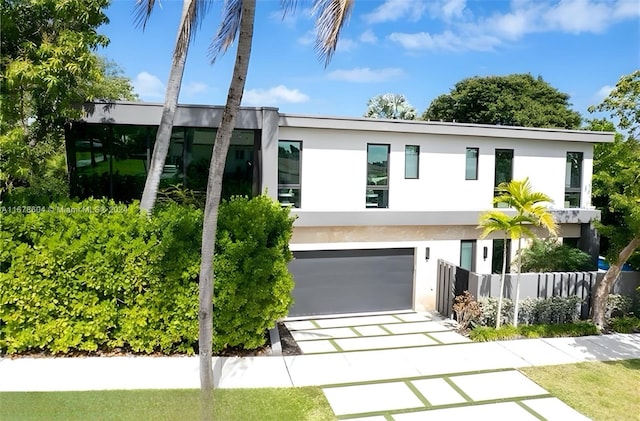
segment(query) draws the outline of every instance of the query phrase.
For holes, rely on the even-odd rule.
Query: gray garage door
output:
[[[412,308],[414,253],[414,249],[378,249],[374,250],[352,250],[308,251],[293,252],[295,259],[289,264],[289,268],[294,277],[295,287],[293,293],[296,302],[290,311],[290,316],[315,315],[408,309]]]

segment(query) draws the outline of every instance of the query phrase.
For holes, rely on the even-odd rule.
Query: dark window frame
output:
[[[577,164],[577,171],[578,187],[574,186],[572,182],[574,174],[573,171],[574,167],[573,164],[567,179],[567,174],[565,174],[565,207],[572,208],[581,208],[582,190],[582,178],[583,172],[584,152],[579,152],[567,151],[565,165],[569,163],[573,154],[575,157],[575,161]],[[577,206],[572,205],[571,202],[573,202],[572,198],[577,200]],[[567,201],[569,204],[567,207]]]
[[[405,179],[419,179],[420,171],[420,145],[405,145]],[[415,167],[416,167],[415,175],[408,175],[407,171],[408,165],[407,167],[408,158],[415,157],[416,163]],[[409,148],[415,148],[415,155],[408,155]]]
[[[278,200],[283,207],[290,207],[296,209],[300,209],[301,205],[302,163],[303,147],[303,140],[296,140],[280,139],[278,142]],[[299,145],[298,174],[298,183],[281,183],[280,176],[280,167],[279,163],[280,159],[280,143],[294,143]],[[297,191],[297,198],[295,193],[292,191]],[[293,202],[288,201],[293,199]]]
[[[479,147],[467,147],[465,151],[465,180],[478,180],[479,168]],[[473,176],[469,178],[469,163],[470,159],[469,155],[468,155],[470,151],[475,151],[475,171]]]
[[[367,143],[367,160],[366,179],[365,202],[365,208],[389,208],[389,203],[390,165],[390,144],[378,143]],[[386,177],[387,181],[385,185],[369,184],[369,151],[372,146],[385,146],[387,151],[386,158]],[[377,194],[375,191],[381,192]],[[377,199],[374,203],[373,199]]]
[[[514,165],[513,161],[515,156],[514,149],[504,149],[496,148],[494,155],[495,156],[494,163],[494,198],[500,195],[498,188],[499,184],[503,182],[509,182],[513,180]],[[498,179],[498,153],[510,153],[510,175],[508,180],[500,181]],[[502,203],[500,207],[507,207]],[[494,205],[494,207],[498,207],[498,205]]]

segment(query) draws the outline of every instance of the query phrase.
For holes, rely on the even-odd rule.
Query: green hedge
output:
[[[2,215],[0,234],[0,352],[12,353],[35,352],[64,353],[75,350],[88,351],[121,349],[144,353],[193,353],[197,348],[198,280],[202,218],[202,212],[193,208],[168,205],[157,210],[151,219],[143,216],[137,205],[123,206],[110,201],[89,199],[79,203],[56,205],[46,208],[7,208]],[[292,281],[286,270],[286,263],[291,256],[283,242],[290,235],[292,223],[286,210],[282,210],[265,197],[251,200],[235,199],[221,206],[220,215],[214,320],[224,320],[227,324],[216,323],[215,348],[219,350],[227,346],[250,348],[264,344],[264,326],[285,315],[291,302]],[[255,221],[245,225],[252,228],[252,248],[235,241],[244,221]],[[261,241],[255,236],[260,225],[270,241]],[[271,253],[271,267],[265,263],[267,253]],[[271,212],[259,219],[257,210]],[[241,308],[253,313],[249,316],[237,310]],[[277,290],[270,301],[265,295]],[[270,245],[272,250],[261,250]]]

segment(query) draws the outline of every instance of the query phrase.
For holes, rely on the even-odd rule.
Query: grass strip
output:
[[[87,420],[110,421],[167,420],[176,421],[200,419],[199,406],[200,391],[196,389],[187,390],[151,390],[64,392],[8,392],[0,393],[1,419],[20,421],[24,420],[35,421],[43,420],[52,421],[82,421]],[[327,421],[336,419],[321,389],[317,387],[298,388],[244,389],[217,389],[214,393],[214,410],[213,419],[229,421],[269,421],[294,420]]]
[[[592,362],[563,365],[536,367],[528,367],[520,369],[524,374],[567,404],[593,420],[606,421],[637,420],[640,403],[640,359],[629,360],[605,362]]]

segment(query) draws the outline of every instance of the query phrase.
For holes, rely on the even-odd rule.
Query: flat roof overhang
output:
[[[614,133],[546,128],[537,128],[429,121],[414,121],[345,117],[316,116],[279,113],[276,107],[241,107],[236,123],[236,129],[262,129],[265,113],[276,113],[279,117],[279,126],[284,127],[352,131],[366,131],[444,135],[537,140],[564,141],[590,143],[609,143],[614,141]],[[149,125],[158,125],[162,115],[163,104],[157,103],[117,101],[113,102],[94,102],[84,104],[82,121],[93,124]],[[219,126],[224,106],[190,105],[178,105],[174,122],[174,126],[211,128]]]
[[[447,225],[451,226],[460,225],[477,225],[481,214],[487,210],[467,211],[396,211],[385,209],[371,209],[359,211],[311,211],[299,209],[292,209],[291,213],[297,217],[294,226],[299,227],[362,226],[406,226]],[[589,223],[595,220],[600,220],[601,211],[594,209],[550,209],[557,223],[564,224],[576,224]],[[508,209],[499,209],[509,215],[514,215],[516,211]]]

